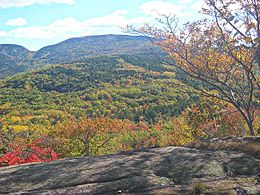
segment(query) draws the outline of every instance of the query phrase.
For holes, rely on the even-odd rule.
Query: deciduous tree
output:
[[[57,127],[57,138],[65,138],[71,140],[76,140],[81,142],[84,146],[85,155],[90,157],[91,153],[96,154],[98,150],[106,145],[113,138],[124,131],[125,131],[130,127],[132,123],[126,120],[125,121],[116,119],[111,119],[104,117],[97,118],[81,118],[79,121],[73,118],[64,123],[59,124]],[[95,143],[97,137],[98,138],[102,139]],[[95,141],[94,146],[92,145]]]
[[[204,0],[206,7],[201,10],[206,15],[205,19],[185,24],[181,31],[176,17],[165,16],[158,21],[163,25],[158,28],[146,25],[137,31],[141,33],[158,38],[157,44],[168,54],[169,60],[167,62],[174,66],[192,80],[198,83],[189,82],[190,85],[201,92],[207,97],[213,97],[232,104],[245,120],[251,135],[255,134],[253,126],[255,118],[255,111],[259,109],[259,94],[260,86],[259,82],[260,54],[260,0]],[[130,26],[130,30],[134,30]]]

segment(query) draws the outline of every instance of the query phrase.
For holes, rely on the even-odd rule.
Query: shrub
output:
[[[17,145],[9,144],[8,148],[8,152],[3,155],[0,159],[0,166],[4,166],[22,164],[36,162],[46,162],[59,159],[58,158],[57,153],[50,147],[47,146],[44,138],[36,140],[29,144]]]

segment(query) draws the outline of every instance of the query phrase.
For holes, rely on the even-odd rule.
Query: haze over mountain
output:
[[[160,53],[159,49],[153,47],[150,40],[146,37],[140,36],[114,35],[98,35],[96,36],[89,36],[69,39],[54,45],[47,46],[35,52],[32,52],[22,46],[9,44],[4,44],[0,45],[0,78],[4,78],[7,76],[15,75],[14,74],[41,67],[48,64],[56,64],[71,63],[77,61],[82,61],[90,57],[94,57],[104,55],[115,55],[124,54],[128,55]]]
[[[0,46],[0,78],[2,78],[9,75],[13,75],[17,73],[26,71],[27,70],[31,67],[31,61],[33,52],[31,52],[27,49],[24,47],[18,45],[8,44],[3,44],[1,45]]]

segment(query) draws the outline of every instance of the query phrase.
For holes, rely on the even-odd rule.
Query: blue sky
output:
[[[160,14],[173,14],[179,17],[181,21],[187,21],[192,20],[199,16],[197,14],[202,4],[202,0],[0,0],[0,44],[7,43],[23,45],[31,50],[36,50],[44,46],[57,43],[66,39],[73,37],[102,34],[123,34],[121,27],[131,24],[139,26],[145,23],[153,23],[155,18]]]

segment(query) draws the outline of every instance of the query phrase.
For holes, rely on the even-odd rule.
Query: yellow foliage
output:
[[[27,131],[29,129],[28,126],[20,125],[14,125],[9,127],[12,129],[16,132],[20,132]]]
[[[179,117],[177,118],[173,118],[172,121],[174,128],[174,138],[175,144],[179,145],[183,145],[192,141],[194,141],[194,138],[192,134],[192,130],[190,126],[187,123],[183,117]]]
[[[17,116],[11,116],[10,119],[11,124],[12,123],[21,122],[21,117]]]

